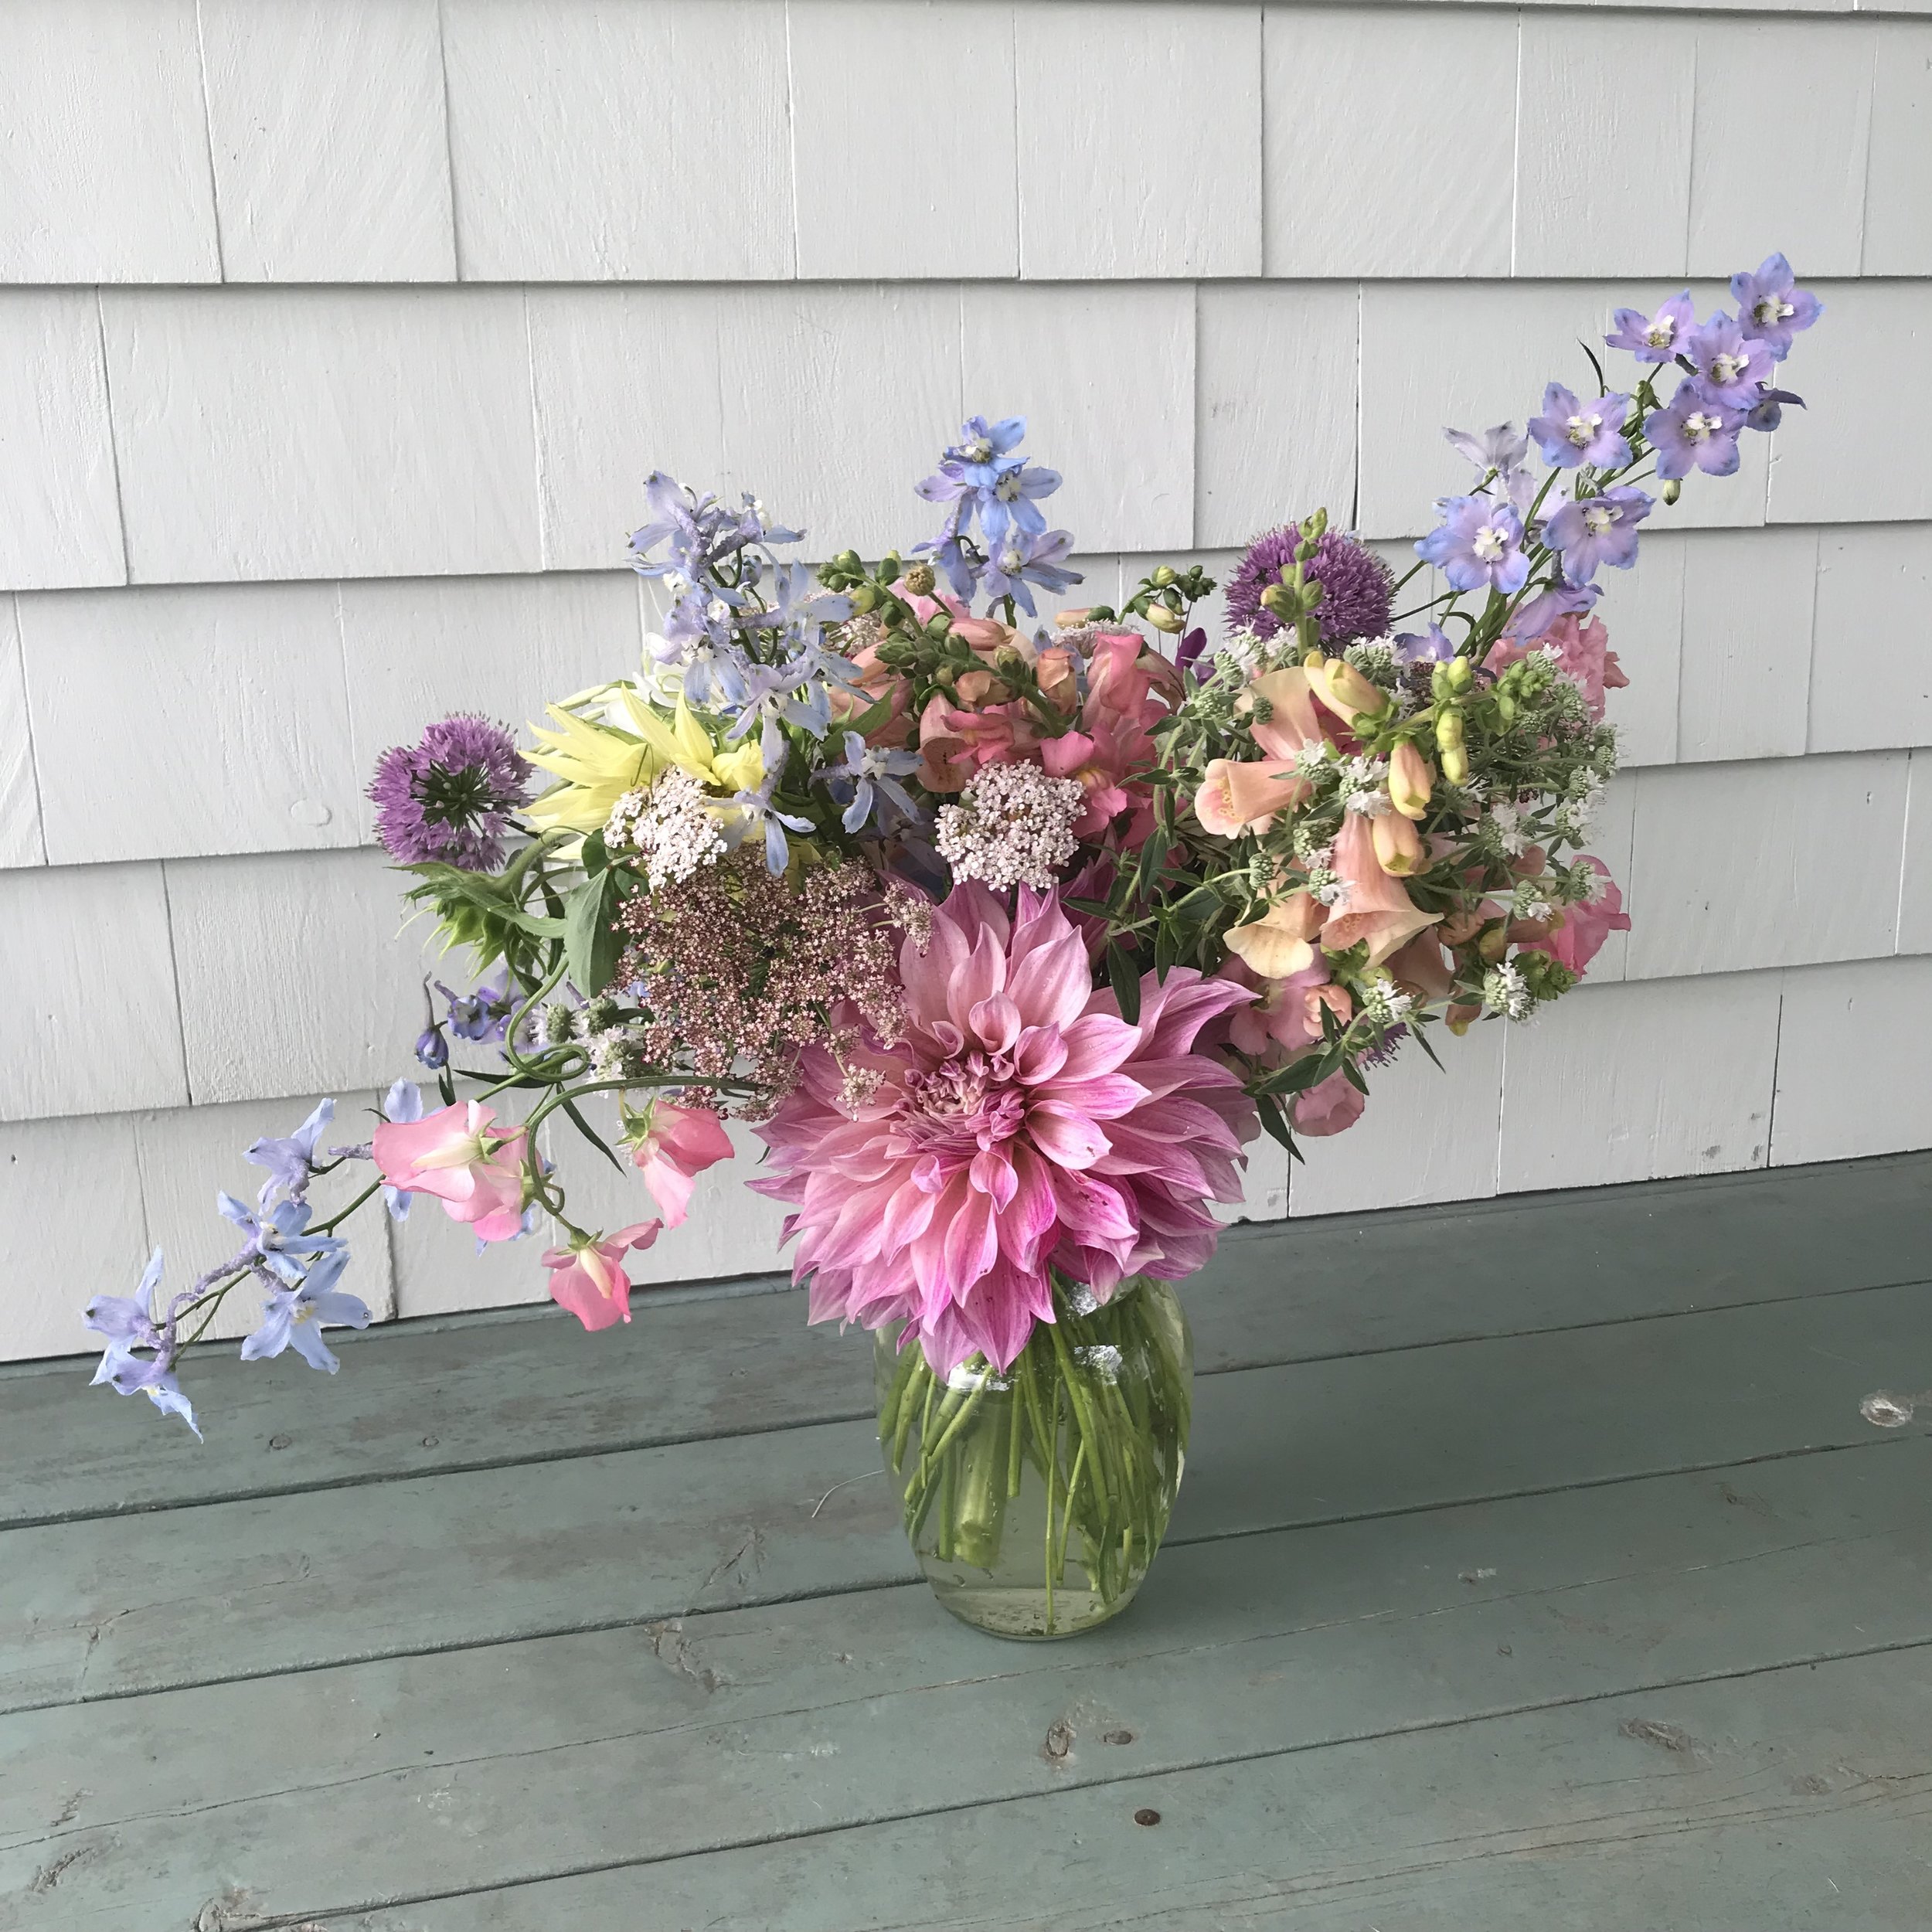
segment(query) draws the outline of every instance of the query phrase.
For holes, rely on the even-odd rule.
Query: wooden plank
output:
[[[475,281],[786,278],[794,269],[784,12],[758,0],[713,0],[697,8],[660,0],[613,7],[596,0],[448,0],[441,9],[458,259],[462,276]],[[706,215],[693,219],[692,196],[699,183]]]
[[[9,289],[0,292],[0,444],[8,457],[0,488],[0,582],[11,590],[124,583],[127,575],[98,299],[87,289]]]
[[[1906,753],[1888,751],[1718,765],[1648,768],[1639,774],[1633,866],[1624,889],[1635,916],[1626,970],[1631,979],[1694,975],[1883,956],[1893,952],[1897,930],[1899,869],[1905,832]],[[1684,836],[1685,825],[1723,824],[1727,828],[1726,862],[1710,863],[1701,841]]]
[[[1919,1020],[1932,993],[1932,958],[1922,956],[1791,970],[1783,975],[1771,1162],[1774,1163],[1857,1154],[1877,1147],[1932,1143],[1932,1042]],[[1884,1042],[1885,1077],[1871,1080],[1856,1077],[1859,1056],[1877,1040]]]
[[[1019,271],[1014,23],[1010,9],[988,9],[971,1],[791,0],[787,20],[798,276],[909,280],[957,276],[1016,276]],[[930,104],[952,95],[970,74],[971,112],[935,115]]]
[[[0,1709],[22,1709],[332,1663],[648,1621],[737,1603],[777,1603],[899,1580],[913,1573],[867,1419],[575,1459],[207,1505],[188,1519],[172,1512],[8,1530],[0,1580]],[[1872,1439],[1857,1403],[1923,1349],[1931,1287],[1913,1287],[1645,1322],[1229,1373],[1203,1385],[1174,1535],[1183,1543],[1721,1464]],[[219,1645],[206,1641],[209,1602],[221,1604]]]
[[[652,1859],[1235,1763],[1359,1740],[1646,1691],[1641,1719],[1682,1727],[1690,1760],[1721,1741],[1679,1715],[1678,1685],[1932,1641],[1932,1442],[1881,1441],[1849,1454],[1169,1550],[1131,1616],[1075,1645],[1005,1645],[948,1620],[921,1585],[469,1653],[407,1658],[12,1717],[0,1727],[0,1904],[20,1900],[20,1932],[83,1921],[103,1932],[192,1921],[216,1873],[239,1894],[231,1925],[300,1913],[318,1917],[621,1862]],[[1614,1719],[1597,1711],[1600,1777],[1624,1758]],[[71,1854],[56,1897],[31,1896],[34,1874]],[[1804,1754],[1797,1774],[1859,1763]],[[1510,1776],[1530,1777],[1536,1753],[1518,1750]]]
[[[224,279],[232,281],[362,282],[454,280],[456,268],[437,0],[383,0],[344,6],[334,0],[199,0],[209,137],[222,236]]]
[[[427,1902],[357,1919],[353,1932],[624,1932],[639,1927],[755,1926],[774,1932],[946,1932],[964,1924],[1047,1932],[1110,1932],[1143,1925],[1166,1932],[1360,1932],[1371,1926],[1417,1932],[1542,1932],[1564,1923],[1603,1932],[1653,1932],[1662,1927],[1857,1926],[1881,1932],[1922,1922],[1925,1907],[1927,1654],[1917,1649],[1334,1746],[1220,1767],[1149,1777],[686,1859]]]
[[[1876,749],[1932,742],[1932,665],[1908,644],[1913,615],[1932,600],[1932,523],[1829,529],[1821,533],[1811,672],[1808,750],[1826,752]]]
[[[1583,1185],[1598,1175],[1621,1179],[1765,1166],[1768,1158],[1781,976],[1774,972],[1585,985],[1527,1026],[1512,1026],[1506,1039],[1498,1182],[1502,1189]]]
[[[1879,29],[1873,84],[1870,160],[1867,178],[1861,273],[1872,275],[1932,275],[1932,196],[1927,193],[1927,155],[1923,131],[1932,113],[1932,26],[1900,23]]]
[[[975,413],[1025,415],[1029,425],[1025,453],[1065,475],[1065,486],[1043,503],[1050,526],[1069,528],[1082,548],[1174,552],[1192,543],[1195,495],[1196,291],[1171,283],[1041,287],[968,284],[961,290],[963,409]],[[934,528],[915,502],[898,521],[901,529]]]
[[[1766,519],[1774,523],[1910,521],[1932,518],[1932,474],[1914,461],[1914,445],[1896,420],[1876,416],[1867,424],[1857,420],[1857,401],[1874,368],[1896,366],[1919,352],[1932,325],[1932,282],[1872,280],[1818,290],[1830,311],[1817,328],[1801,338],[1784,370],[1810,406],[1770,438],[1775,449]]]
[[[1016,66],[1020,273],[1033,280],[1256,275],[1263,272],[1261,7],[1253,0],[1147,5],[1119,0],[1034,0],[1012,11]],[[996,90],[984,116],[992,139],[1003,130]]]
[[[189,1098],[172,971],[168,900],[159,864],[128,863],[60,868],[26,868],[0,872],[0,983],[9,989],[0,1015],[0,1121],[63,1117],[185,1103]]]
[[[134,7],[121,0],[14,0],[0,11],[0,142],[7,192],[0,199],[0,280],[18,283],[215,282],[221,280],[194,0],[159,0]]]
[[[1815,529],[1783,529],[1702,532],[1687,546],[1682,595],[1682,654],[1681,663],[1679,759],[1684,762],[1794,757],[1806,751],[1820,532]]]
[[[130,577],[141,582],[206,582],[532,570],[540,567],[529,345],[522,291],[509,288],[260,287],[105,292],[103,308]]]
[[[1567,12],[1522,17],[1516,79],[1515,165],[1512,270],[1515,275],[1681,275],[1685,269],[1697,42],[1696,24],[1652,15],[1641,23],[1647,84],[1634,89],[1627,84],[1634,24],[1623,12],[1592,15]],[[1463,179],[1461,163],[1442,172],[1444,191]]]
[[[17,599],[49,856],[54,864],[338,847],[359,843],[364,770],[353,757],[335,587],[325,583],[128,589],[23,595]],[[184,760],[185,744],[199,746],[202,756]]]
[[[1509,274],[1519,33],[1513,15],[1485,9],[1278,5],[1267,7],[1264,28],[1266,270],[1270,277],[1383,277],[1505,276]],[[1360,138],[1364,104],[1374,103],[1377,138]],[[1453,119],[1440,112],[1446,97],[1459,104]]]
[[[0,868],[43,866],[46,862],[29,709],[16,619],[16,598],[0,597]]]
[[[293,1363],[242,1364],[225,1350],[192,1366],[208,1442],[161,1427],[143,1406],[87,1393],[82,1363],[0,1376],[0,1522],[40,1522],[645,1447],[698,1437],[862,1417],[872,1406],[867,1339],[806,1325],[801,1296],[751,1294],[726,1301],[640,1296],[631,1326],[591,1338],[559,1314],[410,1325],[377,1337],[331,1338],[345,1366],[328,1381]],[[1918,1157],[1345,1216],[1230,1231],[1213,1264],[1185,1290],[1202,1370],[1257,1366],[1897,1284],[1924,1273],[1923,1203],[1932,1157]],[[138,1241],[138,1222],[103,1251],[118,1266]],[[1480,1284],[1444,1256],[1481,1256]],[[119,1156],[101,1151],[84,1166],[111,1172]],[[36,1180],[6,1226],[28,1216]]]
[[[1347,522],[1354,501],[1359,296],[1352,285],[1259,284],[1202,286],[1198,297],[1198,434],[1195,545],[1247,545],[1258,533],[1327,506],[1338,526]],[[1293,366],[1297,381],[1256,383],[1256,370]],[[1217,641],[1222,628],[1218,613],[1209,622]]]
[[[1877,29],[1863,22],[1699,22],[1694,63],[1696,82],[1689,211],[1689,269],[1693,274],[1723,277],[1756,264],[1774,244],[1815,277],[1859,272]],[[1794,138],[1757,165],[1746,148],[1766,117],[1793,125]]]

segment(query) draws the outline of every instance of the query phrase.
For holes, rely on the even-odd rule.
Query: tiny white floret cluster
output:
[[[1059,869],[1073,856],[1078,844],[1072,828],[1083,809],[1085,791],[1077,780],[1051,777],[1036,764],[1015,763],[988,765],[965,787],[957,804],[940,808],[936,818],[936,845],[957,880],[976,879],[998,890],[1019,884],[1043,890],[1053,885]]]
[[[606,845],[614,849],[634,849],[646,859],[648,883],[654,891],[671,883],[682,883],[725,855],[727,843],[702,786],[690,773],[675,766],[664,771],[650,788],[625,793],[613,808],[605,827]]]

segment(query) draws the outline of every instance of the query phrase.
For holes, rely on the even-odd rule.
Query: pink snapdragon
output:
[[[697,1175],[713,1165],[731,1158],[734,1149],[717,1114],[708,1109],[683,1107],[661,1100],[641,1114],[627,1117],[627,1142],[632,1161],[659,1206],[665,1226],[675,1229],[684,1223]]]
[[[656,1219],[624,1227],[608,1237],[594,1236],[566,1249],[546,1250],[540,1259],[551,1271],[550,1297],[579,1319],[587,1330],[595,1331],[631,1320],[630,1298],[633,1286],[624,1272],[624,1257],[628,1250],[648,1249],[665,1224]]]
[[[1578,862],[1592,868],[1600,883],[1592,898],[1565,908],[1561,924],[1546,936],[1535,939],[1523,950],[1543,951],[1573,972],[1583,975],[1613,931],[1631,930],[1631,920],[1624,910],[1621,891],[1605,866],[1594,856],[1586,855]]]
[[[384,1121],[374,1129],[372,1155],[386,1183],[408,1193],[432,1195],[441,1199],[451,1219],[471,1225],[479,1239],[488,1243],[512,1238],[522,1231],[526,1128],[497,1128],[494,1110],[478,1101],[449,1106],[416,1121]]]
[[[983,886],[969,883],[937,909],[926,950],[908,940],[900,954],[906,1023],[896,1041],[866,1040],[838,1061],[818,1047],[801,1057],[800,1083],[760,1132],[777,1172],[750,1185],[794,1206],[785,1232],[799,1242],[794,1274],[810,1279],[812,1319],[855,1321],[868,1328],[907,1319],[938,1373],[979,1352],[1003,1369],[1022,1349],[1036,1321],[1052,1321],[1051,1270],[1107,1297],[1130,1274],[1180,1280],[1205,1264],[1219,1232],[1206,1202],[1239,1199],[1240,1147],[1258,1128],[1254,1108],[1231,1071],[1193,1046],[1204,1026],[1251,997],[1243,988],[1182,968],[1144,979],[1138,1020],[1126,1022],[1111,991],[1094,992],[1087,946],[1054,896],[1022,889],[1016,919]]]

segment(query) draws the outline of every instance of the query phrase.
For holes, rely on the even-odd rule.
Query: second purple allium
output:
[[[1321,641],[1330,645],[1386,634],[1393,600],[1393,577],[1386,565],[1362,544],[1340,532],[1329,530],[1322,536],[1305,570],[1306,579],[1322,586],[1323,599],[1316,612]],[[1298,526],[1291,525],[1256,538],[1228,581],[1226,595],[1226,625],[1230,632],[1248,631],[1263,640],[1271,638],[1281,629],[1279,617],[1260,602],[1263,594],[1292,563],[1302,536]]]
[[[510,814],[525,803],[530,770],[505,730],[482,717],[457,713],[430,726],[415,747],[393,747],[383,753],[367,794],[377,807],[376,835],[392,857],[404,866],[439,862],[471,871],[495,871],[502,864]]]

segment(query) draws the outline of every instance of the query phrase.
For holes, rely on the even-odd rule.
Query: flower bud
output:
[[[1675,505],[1681,495],[1681,481],[1676,479],[1671,479],[1664,482],[1660,493],[1663,501],[1667,505]]]
[[[1027,667],[1026,655],[1015,645],[1009,643],[1001,645],[994,651],[994,664],[997,668],[1009,675]]]
[[[1454,749],[1443,747],[1441,760],[1443,777],[1450,784],[1458,785],[1464,784],[1469,775],[1469,764],[1466,752],[1458,743]]]
[[[1264,607],[1284,621],[1293,621],[1296,614],[1296,602],[1294,593],[1280,583],[1267,585],[1260,594],[1260,602]]]
[[[1085,625],[1092,613],[1089,607],[1063,609],[1056,614],[1055,622],[1057,627],[1062,629],[1077,628]]]
[[[1185,621],[1180,615],[1158,604],[1151,604],[1146,614],[1147,621],[1154,628],[1170,634],[1179,633],[1185,627]]]
[[[1451,689],[1458,692],[1467,690],[1473,682],[1474,668],[1467,658],[1458,656],[1451,661],[1447,668],[1447,675]]]
[[[1174,584],[1177,580],[1177,574],[1171,566],[1163,564],[1157,568],[1151,574],[1150,580],[1157,588],[1165,588]]]
[[[440,1027],[432,1025],[420,1034],[415,1043],[414,1051],[420,1063],[431,1070],[439,1070],[447,1065],[449,1059],[449,1049],[447,1042]]]
[[[1319,670],[1310,677],[1310,686],[1318,700],[1351,727],[1362,716],[1376,717],[1386,707],[1386,694],[1342,658],[1322,659]]]
[[[924,628],[927,635],[935,639],[944,638],[951,629],[953,619],[951,613],[942,610],[936,613],[927,621]]]
[[[1507,953],[1511,942],[1507,927],[1502,922],[1498,921],[1488,926],[1478,937],[1476,944],[1476,950],[1480,957],[1491,964],[1499,962]]]
[[[849,549],[840,553],[832,561],[843,572],[849,575],[862,573],[862,561],[855,551]]]
[[[877,604],[879,594],[876,587],[870,583],[863,583],[855,587],[850,594],[849,600],[855,613],[862,614],[871,612]]]
[[[1412,821],[1420,821],[1427,809],[1434,782],[1434,771],[1411,740],[1403,739],[1395,747],[1389,760],[1389,790],[1396,811]]]
[[[1423,852],[1420,837],[1412,819],[1397,812],[1386,812],[1376,816],[1371,824],[1372,838],[1376,859],[1384,872],[1397,876],[1409,876],[1423,868]]]
[[[906,592],[915,597],[925,597],[931,594],[936,585],[935,573],[930,565],[922,563],[913,566],[905,572],[903,581]]]

